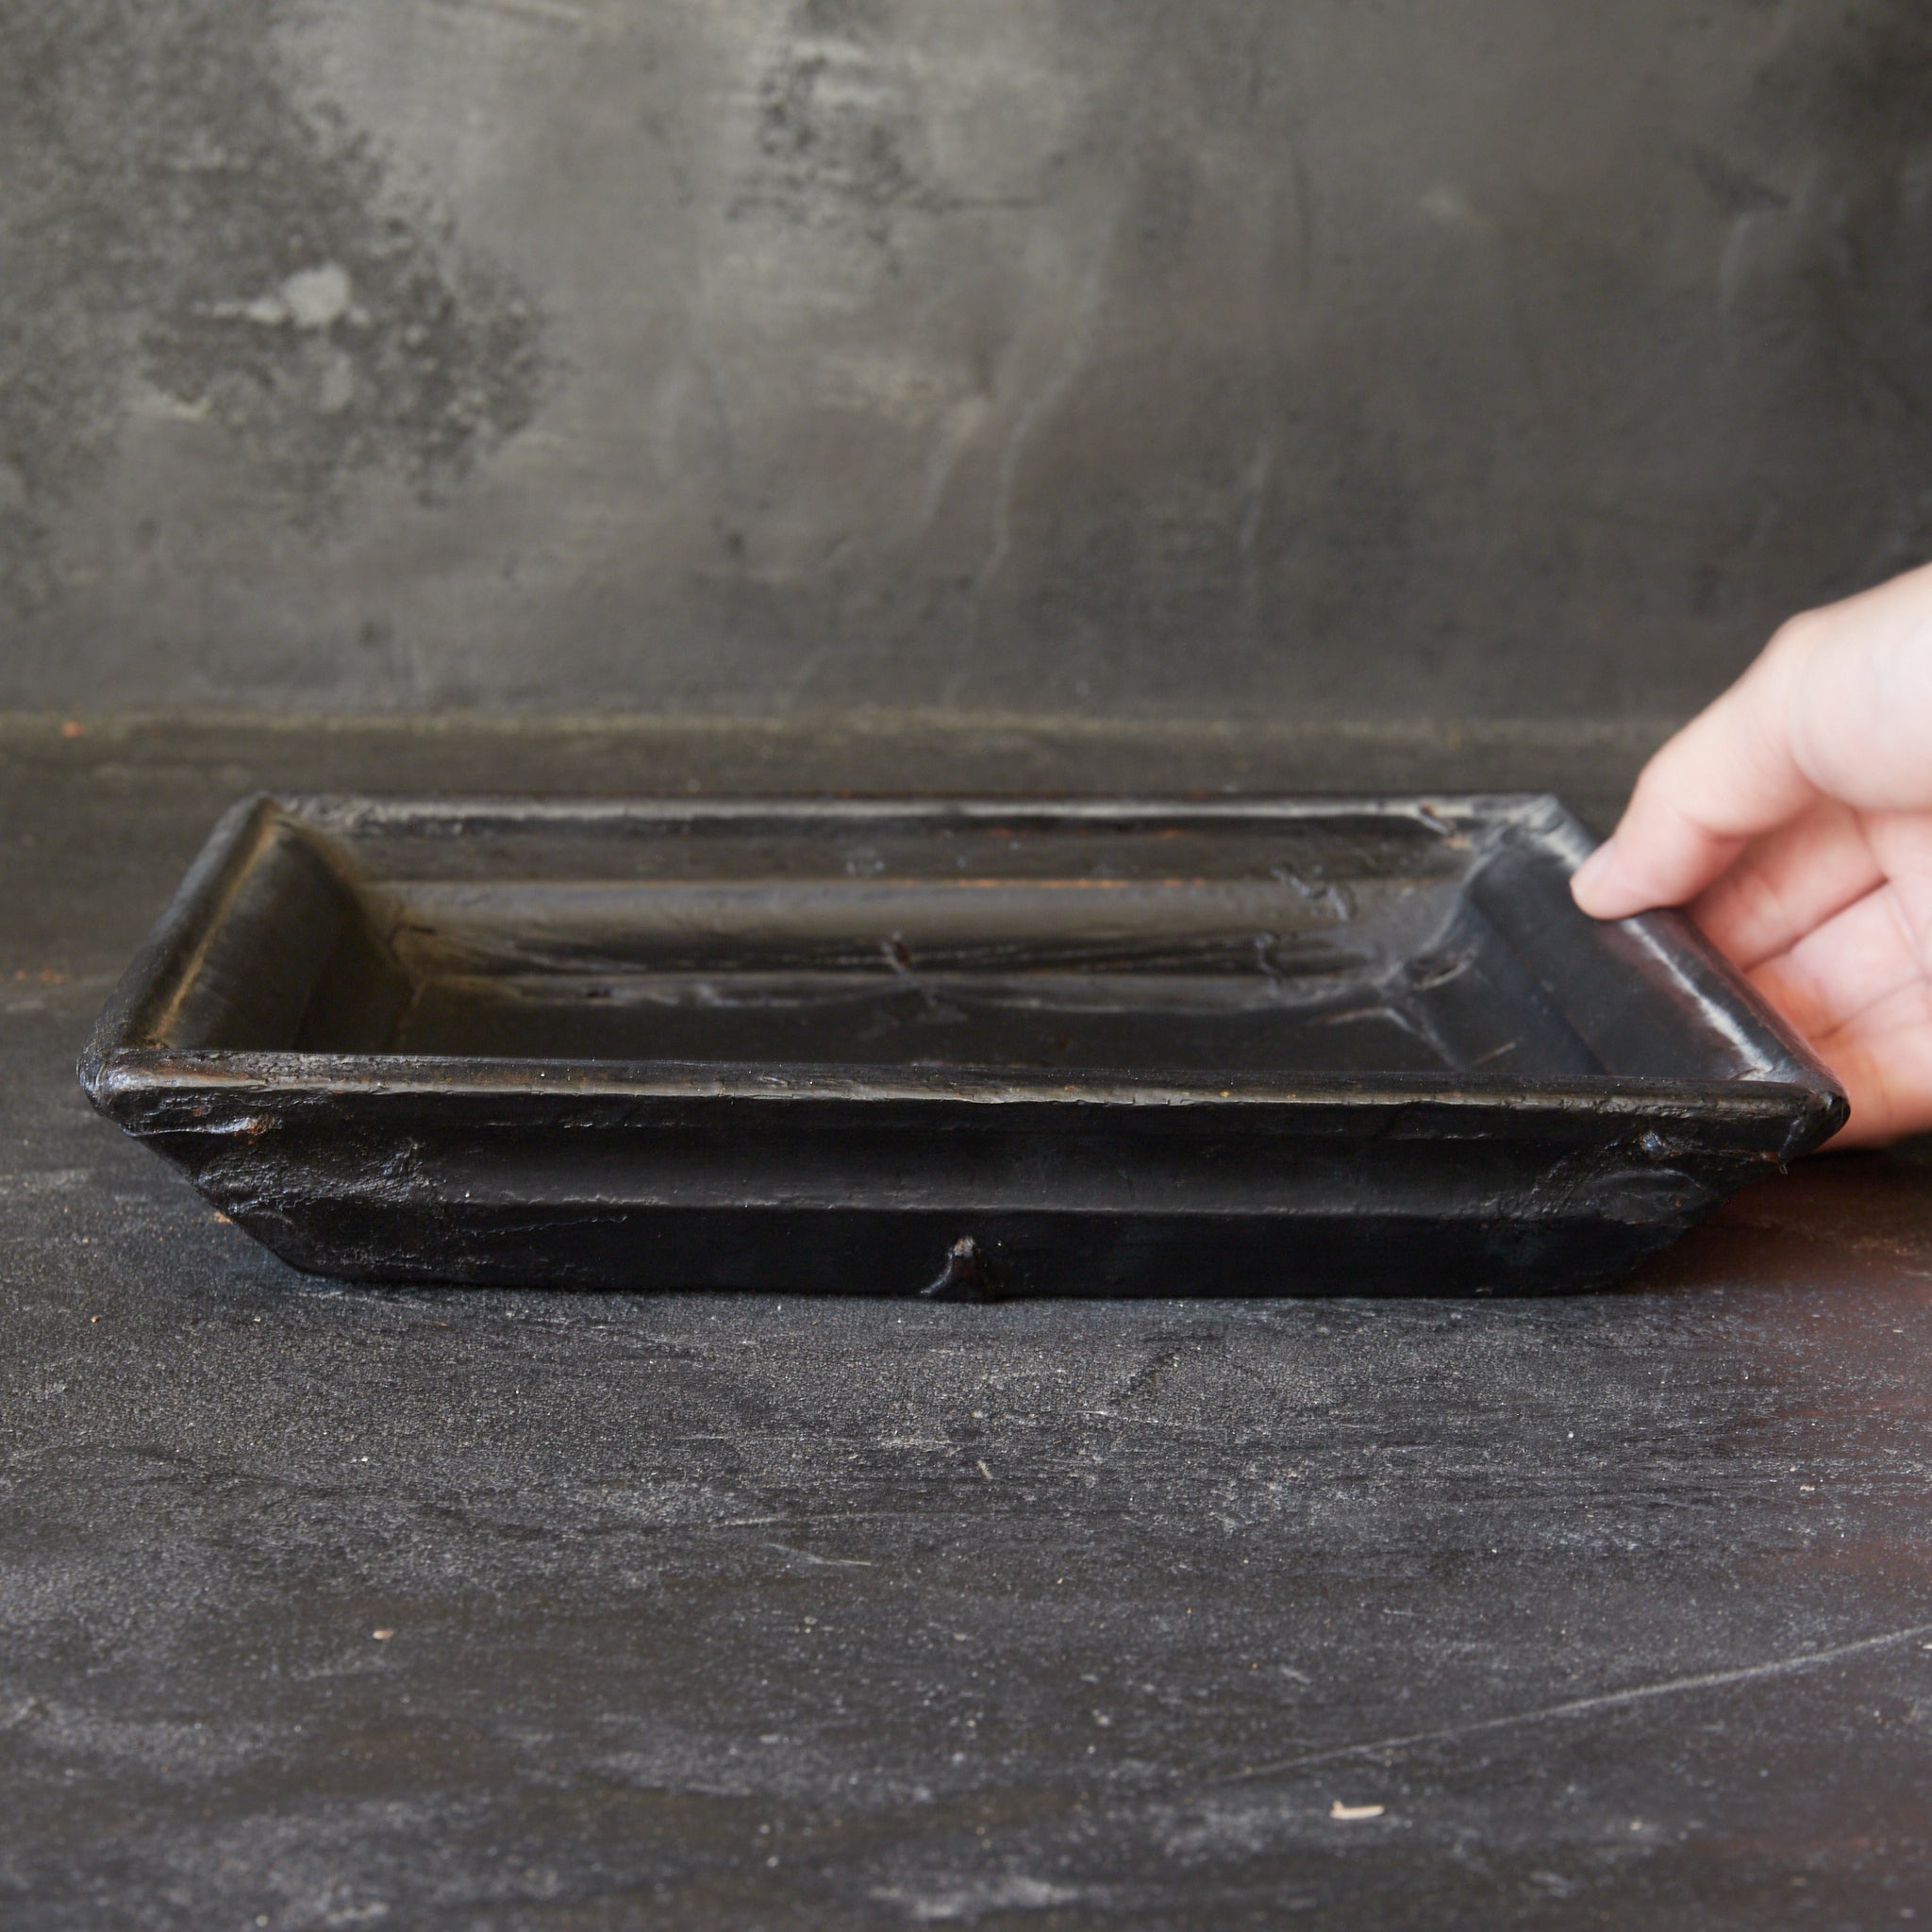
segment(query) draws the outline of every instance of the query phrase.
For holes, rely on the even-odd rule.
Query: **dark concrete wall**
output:
[[[1932,552],[1932,10],[1921,0],[9,0],[0,10],[0,705],[785,708],[858,703],[1244,715],[1665,713],[1692,705],[1740,665],[1781,614]]]

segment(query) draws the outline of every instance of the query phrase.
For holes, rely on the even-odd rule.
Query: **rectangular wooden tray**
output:
[[[1566,883],[1590,837],[1549,797],[1317,800],[539,800],[257,797],[226,815],[109,1002],[80,1065],[94,1105],[182,1168],[210,1201],[298,1268],[361,1280],[988,1295],[1555,1291],[1607,1284],[1677,1236],[1740,1183],[1811,1148],[1842,1122],[1845,1102],[1824,1069],[1681,919],[1666,914],[1603,927],[1574,909]]]

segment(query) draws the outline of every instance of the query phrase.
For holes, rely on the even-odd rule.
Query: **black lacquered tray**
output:
[[[574,801],[256,798],[226,815],[105,1011],[80,1067],[95,1106],[184,1169],[209,1200],[297,1267],[363,1280],[979,1295],[1551,1291],[1607,1284],[1681,1233],[1739,1184],[1815,1146],[1845,1115],[1832,1079],[1679,918],[1662,914],[1605,928],[1574,909],[1566,884],[1590,838],[1548,797],[1251,801]]]

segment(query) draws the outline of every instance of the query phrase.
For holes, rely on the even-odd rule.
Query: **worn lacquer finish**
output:
[[[81,1066],[95,1105],[183,1168],[213,1203],[297,1266],[355,1278],[591,1287],[753,1287],[966,1297],[1184,1292],[1208,1266],[1223,1292],[1544,1291],[1605,1284],[1678,1235],[1744,1180],[1816,1145],[1844,1116],[1831,1081],[1680,921],[1598,926],[1574,910],[1565,884],[1588,835],[1546,796],[1427,799],[605,801],[251,799],[225,818],[108,1008]]]

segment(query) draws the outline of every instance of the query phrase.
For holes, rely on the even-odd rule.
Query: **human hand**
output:
[[[1874,1144],[1932,1126],[1932,566],[1840,604],[1792,619],[1737,683],[1667,743],[1647,764],[1614,836],[1578,869],[1572,889],[1581,908],[1611,920],[1660,906],[1680,906],[1810,1043],[1847,1091],[1852,1115],[1832,1145]]]

